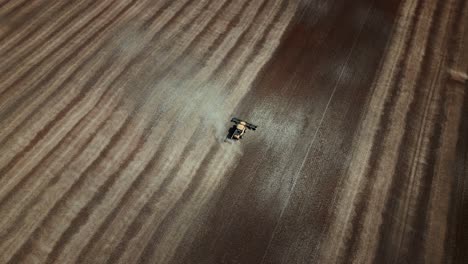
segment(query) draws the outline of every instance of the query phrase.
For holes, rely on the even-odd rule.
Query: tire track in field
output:
[[[326,247],[322,252],[322,261],[342,262],[351,260],[356,263],[365,263],[379,261],[397,262],[420,259],[424,254],[416,237],[414,227],[420,227],[425,218],[425,211],[428,193],[431,188],[434,148],[437,144],[441,105],[445,100],[441,95],[440,89],[443,79],[439,73],[445,67],[444,56],[447,40],[446,30],[452,18],[452,3],[435,2],[419,2],[417,7],[414,2],[407,2],[402,5],[400,17],[393,38],[393,42],[387,51],[387,57],[381,67],[368,108],[376,113],[366,115],[362,124],[357,146],[348,173],[350,178],[346,183],[334,220],[329,230],[329,239],[325,240]],[[383,143],[374,143],[376,134],[381,136]],[[377,109],[382,109],[385,114],[381,115]],[[415,26],[404,26],[406,22]],[[417,88],[421,86],[431,88],[427,89]],[[340,250],[336,251],[338,243]],[[417,231],[424,232],[424,228]]]
[[[326,262],[337,262],[346,249],[345,240],[350,237],[351,231],[348,226],[354,216],[353,207],[354,202],[361,193],[360,187],[365,179],[363,177],[367,169],[363,164],[368,164],[370,158],[370,154],[374,145],[374,137],[378,130],[382,112],[385,105],[385,101],[395,84],[397,75],[399,74],[402,62],[406,56],[404,51],[407,49],[409,41],[412,36],[412,31],[416,17],[417,5],[421,1],[407,1],[401,6],[391,42],[384,61],[388,63],[383,63],[379,72],[378,77],[373,85],[374,89],[367,109],[371,109],[373,115],[367,113],[364,118],[356,142],[360,142],[353,154],[353,159],[348,170],[349,179],[344,183],[346,187],[340,196],[333,200],[337,200],[337,207],[334,219],[329,228],[327,238],[323,238],[321,245],[321,261]],[[362,129],[367,127],[374,128],[372,129]]]
[[[393,180],[392,188],[396,190],[403,187],[399,185],[405,181],[397,178],[404,174],[408,175],[408,188],[405,194],[400,199],[401,212],[397,213],[403,220],[395,232],[398,236],[399,242],[397,250],[401,258],[420,260],[424,254],[423,243],[418,243],[412,227],[418,227],[418,232],[425,233],[424,225],[427,209],[428,195],[432,188],[433,170],[440,139],[440,129],[443,122],[443,105],[446,100],[445,92],[441,90],[445,77],[449,25],[453,19],[453,7],[455,0],[445,5],[439,2],[435,12],[429,35],[426,54],[422,62],[421,73],[415,87],[425,87],[425,89],[415,89],[415,99],[411,102],[405,126],[406,130],[401,142],[407,149],[399,155],[397,168],[407,170],[403,173],[399,173]],[[391,208],[388,201],[386,208]],[[412,160],[408,164],[407,160]]]
[[[466,181],[467,171],[463,169],[467,168],[466,161],[467,146],[466,141],[466,122],[463,118],[468,112],[468,105],[466,85],[451,79],[444,80],[446,97],[445,104],[442,109],[445,117],[444,126],[441,130],[440,141],[440,147],[437,151],[438,156],[435,161],[434,177],[428,204],[428,211],[425,224],[426,232],[426,238],[423,245],[424,253],[423,259],[426,263],[431,261],[460,263],[467,259],[466,250],[466,242],[467,233],[463,226],[466,221],[466,210],[462,209],[465,199],[463,190],[466,189]],[[454,7],[454,17],[451,27],[452,36],[449,44],[448,65],[449,69],[462,72],[468,70],[468,63],[466,53],[468,41],[467,29],[468,13],[468,4],[464,1],[460,1]],[[439,241],[442,237],[446,238],[443,247],[434,241]],[[453,164],[453,160],[463,160],[457,164]],[[449,175],[456,175],[456,177],[446,177]]]
[[[404,93],[413,94],[410,100],[403,104],[403,107],[408,107],[404,110],[400,110],[409,113],[409,107],[413,98],[415,98],[413,86],[415,87],[422,73],[422,68],[413,66],[407,66],[412,62],[408,60],[408,62],[403,62],[403,66],[400,72],[401,75],[397,77],[397,82],[396,86],[397,92],[392,93],[386,108],[382,123],[384,124],[382,129],[384,136],[391,134],[390,127],[392,120],[391,116],[394,110],[397,109],[397,104],[400,99],[398,96],[400,92]],[[418,42],[416,38],[412,38],[407,50],[409,56],[414,55],[416,50],[412,45],[425,45],[422,41],[426,41],[427,46],[429,41],[430,30],[432,26],[431,20],[417,19],[414,29],[415,30],[414,34],[417,35],[418,29],[426,27],[428,29],[424,40]],[[358,208],[359,208],[357,219],[359,219],[363,216],[368,218],[368,208],[364,207],[367,205],[366,199],[362,199]],[[370,181],[366,182],[363,193],[367,194],[371,192],[371,186],[374,186],[376,177],[372,177]],[[376,173],[376,167],[379,161],[376,157],[371,164],[371,169],[368,175],[372,175]],[[363,228],[363,224],[356,228],[353,233],[353,238],[358,241],[360,233]],[[424,11],[429,9],[424,9],[424,4],[418,8],[422,12],[418,14],[418,18],[429,15],[424,15]],[[375,153],[385,152],[383,145],[378,145],[376,148]],[[436,12],[438,9],[436,4],[432,4],[432,12]],[[400,144],[394,143],[400,151],[402,145]],[[395,159],[393,170],[397,168],[397,162]],[[414,73],[407,69],[415,69]],[[398,121],[405,123],[407,119]],[[410,80],[409,85],[406,85],[406,81]],[[406,76],[410,76],[410,78],[404,79]],[[381,154],[374,154],[375,157]],[[430,24],[421,24],[426,22]],[[398,118],[392,117],[396,120]],[[407,89],[402,92],[403,89]],[[397,136],[402,136],[403,134]]]

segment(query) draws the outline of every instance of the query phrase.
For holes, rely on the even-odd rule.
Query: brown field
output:
[[[250,0],[101,0],[0,0],[0,263],[288,263],[467,263],[468,255],[468,0],[354,0]],[[242,141],[232,144],[224,142],[232,115],[259,125],[258,131],[248,133]]]

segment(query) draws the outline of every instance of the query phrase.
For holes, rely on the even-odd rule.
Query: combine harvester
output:
[[[246,132],[247,129],[253,130],[257,130],[257,126],[237,118],[233,118],[232,117],[231,122],[235,123],[235,125],[229,129],[229,132],[226,139],[228,140],[232,140],[237,141],[241,139]]]

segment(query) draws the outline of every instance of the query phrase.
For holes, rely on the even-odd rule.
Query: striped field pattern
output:
[[[468,72],[468,4],[462,0],[422,0],[394,1],[360,0],[353,4],[344,0],[311,1],[303,0],[79,0],[0,0],[0,263],[461,263],[468,258],[466,197],[468,182],[468,92],[463,73]],[[223,142],[231,116],[240,114],[256,121],[261,131],[250,132],[239,145]]]
[[[2,3],[1,70],[1,179],[1,263],[73,263],[131,263],[143,258],[161,263],[168,261],[175,252],[176,245],[184,234],[183,230],[219,183],[223,174],[235,161],[238,150],[219,146],[218,128],[210,125],[225,121],[248,89],[258,71],[272,53],[294,12],[295,5],[286,1],[162,1],[6,1]],[[192,205],[169,226],[162,237],[155,237],[159,224],[173,208],[183,201]],[[234,81],[237,88],[225,97],[223,90],[232,86]],[[152,248],[154,239],[162,240],[163,247]],[[196,134],[208,134],[197,139]],[[204,108],[207,99],[211,104]]]

